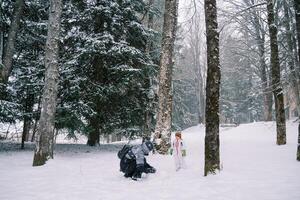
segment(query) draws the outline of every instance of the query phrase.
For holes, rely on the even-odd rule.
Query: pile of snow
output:
[[[287,122],[287,145],[277,146],[276,141],[275,122],[268,123],[260,122],[231,127],[222,128],[220,136],[221,146],[221,159],[223,170],[215,176],[203,177],[204,157],[204,127],[199,125],[183,131],[183,137],[187,147],[187,155],[186,160],[187,168],[176,172],[172,156],[150,155],[147,161],[157,169],[157,174],[143,175],[142,181],[136,182],[130,179],[126,179],[119,171],[119,161],[116,155],[117,150],[121,147],[122,143],[106,145],[94,148],[79,144],[73,145],[58,145],[54,160],[50,160],[44,167],[31,167],[33,154],[32,150],[22,151],[0,151],[0,199],[7,200],[80,200],[84,199],[101,200],[122,200],[126,199],[137,200],[143,199],[148,200],[191,200],[195,199],[210,200],[300,200],[300,163],[296,161],[297,135],[297,123]]]

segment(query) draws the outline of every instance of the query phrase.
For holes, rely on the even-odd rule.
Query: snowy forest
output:
[[[0,0],[0,200],[36,200],[89,199],[112,200],[123,199],[130,195],[131,199],[191,200],[195,199],[250,200],[300,200],[300,0]],[[128,171],[132,163],[132,174]]]

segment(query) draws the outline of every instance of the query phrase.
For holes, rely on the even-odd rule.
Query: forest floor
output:
[[[135,200],[246,200],[300,200],[300,162],[296,162],[297,134],[298,124],[291,121],[287,122],[287,145],[276,146],[276,126],[274,122],[259,122],[232,127],[222,128],[220,133],[222,170],[219,174],[203,177],[204,157],[204,127],[200,125],[183,131],[183,138],[186,143],[187,151],[186,163],[188,168],[176,172],[172,156],[150,155],[146,160],[157,169],[157,173],[144,175],[141,181],[135,181],[124,178],[123,174],[119,172],[119,160],[116,155],[117,150],[123,145],[119,143],[101,145],[100,147],[92,148],[82,144],[58,144],[55,153],[55,159],[49,161],[43,167],[32,167],[33,149],[33,144],[27,144],[25,151],[18,150],[19,145],[9,142],[0,142],[0,200],[7,200],[122,200],[126,199]]]

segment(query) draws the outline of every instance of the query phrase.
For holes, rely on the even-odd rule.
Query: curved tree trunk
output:
[[[273,0],[267,0],[268,19],[269,33],[270,37],[271,55],[271,66],[272,78],[273,92],[275,103],[276,116],[277,136],[277,144],[280,145],[286,144],[286,129],[285,118],[284,101],[283,92],[280,79],[280,68],[278,51],[277,30],[277,26],[275,25],[274,16],[273,4]]]
[[[164,20],[163,33],[161,54],[160,61],[159,84],[158,99],[158,110],[156,120],[155,135],[157,146],[157,151],[163,154],[167,153],[169,146],[170,148],[171,126],[172,102],[172,71],[174,63],[173,62],[173,58],[174,44],[176,36],[177,19],[178,5],[178,0],[165,0],[165,9]]]
[[[206,111],[205,120],[206,124],[205,137],[205,160],[204,175],[206,176],[209,174],[214,174],[220,169],[219,136],[219,107],[220,85],[220,81],[221,75],[219,63],[219,38],[217,18],[217,9],[216,0],[205,0],[205,15],[206,27],[207,49],[207,73],[206,96]]]
[[[42,99],[42,103],[41,116],[39,122],[38,133],[37,139],[33,162],[33,166],[37,166],[44,165],[49,158],[53,158],[53,151],[54,129],[54,122],[55,118],[56,106],[58,87],[58,80],[59,76],[58,71],[58,62],[59,58],[58,53],[60,25],[60,20],[62,9],[62,0],[50,0],[50,4],[48,26],[48,32],[46,44],[45,67],[46,67],[45,78],[45,84]]]
[[[0,83],[6,83],[12,70],[12,65],[13,57],[15,50],[15,46],[16,38],[18,31],[20,23],[20,20],[23,12],[24,6],[24,0],[17,0],[15,4],[14,14],[11,23],[8,35],[7,41],[5,47],[3,61],[3,66],[5,66],[1,69],[0,67],[0,75],[1,73],[0,79]]]

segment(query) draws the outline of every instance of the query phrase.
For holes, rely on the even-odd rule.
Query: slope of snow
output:
[[[210,200],[300,200],[300,162],[296,162],[297,134],[297,123],[287,122],[287,145],[277,147],[276,140],[275,123],[268,123],[260,122],[241,125],[235,128],[222,128],[220,137],[221,141],[221,160],[223,169],[219,174],[203,177],[204,155],[204,127],[200,126],[189,128],[182,133],[187,146],[186,169],[175,172],[172,156],[150,155],[147,161],[158,169],[156,174],[143,175],[143,180],[137,182],[124,178],[119,171],[119,162],[116,153],[122,144],[103,145],[96,148],[90,148],[83,145],[58,145],[54,160],[50,160],[44,167],[31,167],[33,154],[31,147],[26,151],[0,151],[0,200],[81,200],[85,199],[98,200],[122,200],[126,199],[135,200],[143,199],[148,200],[182,200],[191,200],[195,199]]]

